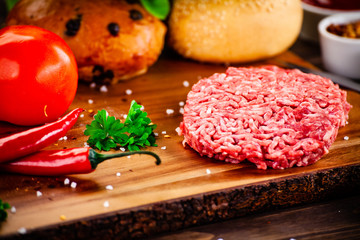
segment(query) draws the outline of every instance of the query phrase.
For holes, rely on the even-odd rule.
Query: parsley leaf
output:
[[[162,20],[165,20],[170,11],[170,4],[169,0],[140,0],[140,1],[142,5],[149,13],[158,18]]]
[[[127,117],[123,124],[113,116],[109,116],[105,109],[98,111],[90,125],[86,125],[85,135],[89,136],[87,141],[90,146],[97,148],[100,150],[108,151],[119,146],[124,147],[131,151],[137,151],[144,147],[151,146],[157,146],[155,143],[156,140],[153,131],[157,126],[151,123],[151,119],[147,117],[147,113],[141,110],[141,105],[137,104],[133,99]]]
[[[7,202],[3,202],[0,198],[0,222],[5,221],[8,215],[7,211],[5,210],[10,209],[11,206]]]
[[[18,1],[19,0],[5,0],[6,8],[7,6],[7,11],[10,12],[10,11]]]

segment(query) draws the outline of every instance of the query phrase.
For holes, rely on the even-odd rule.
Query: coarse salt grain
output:
[[[109,201],[105,201],[103,204],[103,206],[107,208],[108,206],[109,208]]]
[[[93,104],[94,101],[92,99],[88,99],[88,103],[91,104]]]
[[[121,175],[120,171],[119,173],[118,171],[116,174],[117,177],[120,177]]]
[[[210,169],[206,169],[206,173],[209,174],[211,174],[211,170]]]
[[[84,142],[84,147],[89,147],[89,144],[86,142]]]
[[[12,212],[10,213],[16,213],[16,207],[14,206],[12,206],[10,211]]]
[[[42,196],[42,192],[38,191],[36,193],[37,197],[41,197]]]
[[[180,105],[181,107],[185,105],[185,102],[184,101],[180,101],[179,103],[179,107]]]
[[[184,114],[184,108],[181,107],[179,110],[180,115],[181,114]]]
[[[166,113],[169,115],[174,113],[174,110],[172,109],[166,109]]]
[[[163,150],[166,150],[166,146],[164,146],[160,148]]]
[[[107,185],[106,188],[106,190],[113,190],[113,186],[111,185]]]
[[[95,88],[96,87],[96,83],[94,82],[93,81],[90,85],[90,88]]]
[[[123,118],[126,119],[127,118],[127,114],[123,114]]]
[[[66,185],[70,184],[70,181],[67,177],[64,181],[64,185]]]
[[[178,127],[174,130],[179,134],[181,132],[180,127]]]
[[[80,118],[83,118],[84,116],[84,114],[80,114]]]
[[[154,132],[154,135],[156,136],[160,135],[156,132]]]
[[[163,135],[167,133],[166,131],[162,131],[162,133]]]
[[[183,86],[185,87],[189,87],[189,85],[190,85],[188,81],[183,81]]]
[[[127,158],[131,158],[130,154],[128,157],[127,155]]]
[[[99,90],[101,91],[99,92],[108,92],[108,89],[106,85],[102,85]]]
[[[140,110],[143,111],[145,110],[145,107],[143,106],[141,106]]]
[[[123,152],[125,152],[126,149],[124,147],[120,147],[120,150]]]
[[[349,140],[349,136],[345,136],[344,139],[345,140]]]
[[[125,91],[126,95],[131,95],[132,94],[132,90],[130,89],[128,89]]]
[[[71,188],[76,188],[77,187],[77,183],[75,182],[71,182],[71,186],[70,184]]]
[[[20,234],[26,234],[27,232],[26,228],[24,227],[20,227],[22,228],[19,228],[17,232]]]

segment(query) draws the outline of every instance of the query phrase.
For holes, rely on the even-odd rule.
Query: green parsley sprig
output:
[[[91,146],[103,150],[108,151],[119,146],[124,147],[131,151],[138,151],[141,147],[152,146],[157,146],[155,143],[156,140],[153,131],[157,126],[151,123],[151,119],[147,117],[147,113],[141,110],[142,106],[138,104],[133,99],[129,111],[124,123],[121,123],[119,119],[117,119],[113,116],[109,116],[105,109],[98,111],[90,125],[86,125],[85,135],[89,136],[87,143]]]
[[[7,211],[5,210],[10,209],[10,207],[11,207],[9,203],[5,202],[3,202],[0,198],[0,222],[5,221],[8,215]]]

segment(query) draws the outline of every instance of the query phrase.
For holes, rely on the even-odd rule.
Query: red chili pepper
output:
[[[157,166],[161,163],[159,156],[152,152],[148,151],[144,151],[124,152],[112,154],[101,154],[90,148],[85,147],[83,148],[75,148],[60,150],[43,150],[14,161],[0,164],[0,171],[25,174],[27,175],[46,176],[57,176],[73,174],[80,174],[89,173],[95,170],[98,164],[108,159],[121,157],[136,154],[146,154],[155,157]]]
[[[22,157],[35,152],[47,146],[56,141],[61,137],[63,137],[68,130],[74,125],[83,109],[79,108],[76,108],[62,118],[57,121],[27,130],[22,132],[16,133],[6,137],[0,138],[0,163],[13,160],[17,158]]]

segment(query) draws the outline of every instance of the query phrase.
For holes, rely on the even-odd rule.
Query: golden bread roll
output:
[[[302,21],[302,10],[300,0],[200,0],[196,1],[190,0],[174,0],[172,10],[169,17],[169,23],[168,27],[169,35],[169,39],[168,44],[180,54],[185,57],[200,61],[219,63],[237,63],[253,61],[267,58],[279,54],[291,46],[294,42],[299,34]]]
[[[94,81],[100,83],[115,83],[120,80],[127,79],[146,72],[148,68],[157,60],[163,48],[166,26],[159,20],[150,14],[139,4],[132,4],[128,1],[116,0],[47,0],[20,0],[8,15],[7,25],[35,25],[49,30],[61,36],[68,44],[74,53],[78,64],[79,78],[86,81]]]

